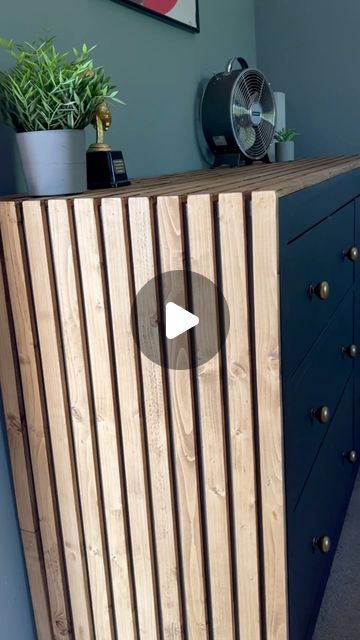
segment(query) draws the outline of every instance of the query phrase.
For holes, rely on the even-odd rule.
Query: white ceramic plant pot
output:
[[[275,142],[275,158],[277,162],[285,162],[294,160],[294,141],[286,141],[282,142]]]
[[[80,193],[87,189],[86,166],[86,153],[85,130],[64,130],[24,132],[17,134],[17,141],[29,194],[35,196],[47,196]]]

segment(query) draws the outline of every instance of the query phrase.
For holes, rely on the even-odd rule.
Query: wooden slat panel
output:
[[[168,374],[169,382],[169,397],[172,419],[174,438],[176,473],[176,481],[178,496],[181,552],[183,565],[187,634],[189,639],[200,640],[208,637],[203,560],[200,519],[200,503],[197,470],[197,455],[195,445],[195,421],[190,369],[170,369]],[[158,198],[157,213],[160,261],[162,273],[173,271],[183,271],[184,255],[180,202],[178,198]],[[180,292],[178,280],[177,279],[176,294],[176,302],[186,308],[185,281]],[[188,335],[183,335],[185,354],[188,348]],[[171,280],[167,279],[170,289],[163,294],[171,296]]]
[[[119,638],[130,640],[136,637],[136,620],[132,596],[130,547],[126,534],[126,519],[125,500],[126,490],[123,479],[123,471],[120,453],[120,427],[116,418],[113,393],[113,385],[110,356],[104,292],[102,278],[101,258],[98,240],[94,204],[92,200],[85,199],[75,201],[75,219],[79,256],[82,287],[83,292],[91,371],[91,377],[96,417],[96,425],[106,525],[110,562],[116,630]]]
[[[42,209],[39,203],[26,202],[23,206],[24,225],[31,275],[31,279],[39,339],[39,343],[43,373],[57,491],[63,536],[66,565],[68,577],[75,638],[81,640],[88,640],[93,637],[93,633],[86,570],[83,560],[84,553],[76,483],[76,475],[73,466],[71,433],[65,383],[63,375],[61,347],[57,333],[57,313],[54,302],[53,284],[51,280],[51,267],[48,260],[47,248]]]
[[[288,184],[291,179],[295,185],[301,180],[307,180],[316,179],[317,175],[322,174],[331,176],[333,172],[341,173],[345,166],[349,171],[349,163],[341,164],[336,159],[329,159],[324,169],[324,160],[300,161],[296,163],[288,163],[268,165],[257,164],[249,167],[241,167],[237,169],[221,168],[208,171],[200,175],[192,177],[189,173],[187,179],[183,176],[183,182],[172,181],[169,179],[162,184],[154,186],[141,185],[141,191],[145,191],[147,195],[170,194],[182,195],[207,192],[215,195],[221,193],[236,191],[248,192],[267,184],[278,184],[279,188]],[[128,195],[132,195],[131,191]]]
[[[229,640],[235,637],[232,592],[232,581],[228,503],[227,467],[225,445],[224,421],[222,403],[220,368],[220,357],[217,353],[213,358],[197,369],[197,381],[204,475],[208,555],[211,597],[211,612],[213,628],[213,636],[215,640]],[[213,227],[213,211],[210,195],[189,196],[187,208],[187,216],[190,262],[191,270],[216,283],[216,272]],[[214,294],[205,296],[199,290],[194,301],[194,313],[200,317],[213,318],[214,323],[218,322],[217,302]]]
[[[222,292],[229,306],[230,324],[226,344],[226,362],[229,430],[230,436],[230,456],[234,512],[236,567],[240,638],[244,640],[260,640],[259,578],[255,475],[254,444],[254,428],[252,410],[248,296],[246,254],[246,234],[243,198],[241,194],[219,196],[219,227],[222,274]]]
[[[52,640],[53,636],[51,628],[48,601],[48,593],[47,589],[43,554],[39,532],[23,531],[22,529],[21,534],[24,552],[32,602],[37,636],[37,640]]]
[[[270,183],[272,187],[276,184],[278,189],[286,188],[291,178],[293,182],[292,191],[297,190],[314,182],[320,182],[333,176],[360,167],[360,157],[351,158],[332,158],[307,160],[288,163],[277,163],[270,165],[256,163],[247,167],[243,166],[238,168],[220,168],[205,170],[201,173],[194,176],[190,173],[181,175],[178,180],[176,176],[169,176],[152,181],[146,180],[136,180],[130,187],[122,188],[121,195],[125,197],[144,196],[186,195],[190,193],[209,193],[214,194],[238,191],[247,192],[257,189],[264,189]],[[107,197],[114,195],[108,190],[97,193],[92,193],[93,197]],[[300,186],[303,179],[304,185]]]
[[[146,429],[148,444],[155,531],[159,584],[161,620],[164,640],[182,637],[182,624],[178,585],[179,579],[177,561],[173,507],[174,503],[171,479],[169,442],[165,400],[164,383],[160,366],[149,360],[145,355],[141,354],[141,361]],[[129,200],[129,211],[135,287],[136,293],[155,276],[155,258],[153,250],[152,217],[149,200],[144,198]],[[152,291],[148,288],[149,301],[148,305],[150,316],[156,317],[157,311],[155,284]],[[154,334],[155,348],[160,351],[158,334]],[[142,342],[141,323],[144,319],[139,320],[140,345]]]
[[[275,188],[278,192],[278,197],[282,197],[320,183],[355,169],[358,168],[357,166],[349,167],[345,164],[340,168],[332,167],[332,166],[316,173],[311,173],[306,176],[301,176],[296,180],[289,181],[289,183],[284,182],[280,185],[274,184]],[[264,189],[274,188],[271,185],[264,183],[263,188]]]
[[[52,491],[52,482],[49,470],[50,464],[47,449],[44,418],[40,390],[40,383],[35,350],[36,341],[33,333],[31,319],[31,310],[29,303],[17,215],[14,203],[5,203],[1,205],[1,226],[7,277],[12,307],[24,402],[36,494],[49,595],[53,633],[56,640],[72,637],[66,602],[66,593],[61,552],[61,540],[56,526],[54,497]]]
[[[131,269],[126,236],[126,213],[119,199],[107,199],[103,201],[101,215],[105,246],[106,264],[111,312],[111,323],[115,354],[122,436],[123,440],[131,539],[137,607],[139,623],[139,635],[141,639],[152,640],[160,637],[157,617],[156,592],[151,532],[152,528],[148,502],[147,465],[144,438],[144,427],[140,414],[141,394],[134,340],[132,335],[130,322],[132,299],[130,288]]]
[[[288,636],[286,572],[286,523],[283,476],[283,446],[280,353],[280,314],[278,264],[278,237],[277,198],[274,192],[253,193],[252,202],[252,226],[253,244],[256,249],[253,254],[254,319],[255,333],[257,401],[258,405],[258,427],[262,504],[262,524],[263,534],[267,637],[273,640],[286,640]]]
[[[267,180],[271,177],[280,180],[281,177],[316,170],[317,167],[324,168],[324,159],[307,160],[289,163],[265,165],[261,163],[235,168],[223,167],[179,174],[157,177],[153,179],[146,179],[134,180],[130,186],[122,189],[123,197],[133,197],[139,195],[151,194],[155,195],[184,194],[197,192],[201,190],[205,192],[217,193],[225,190],[229,187],[241,189],[249,182]],[[337,168],[340,164],[339,159],[332,159],[327,161],[327,167],[333,163]],[[109,196],[109,190],[97,194],[95,191],[94,197]]]
[[[15,365],[10,332],[10,319],[7,308],[2,269],[0,267],[0,383],[4,409],[12,471],[19,523],[23,542],[25,557],[38,640],[48,640],[52,638],[46,580],[43,570],[43,555],[41,546],[37,540],[39,525],[31,470],[28,465],[28,445],[23,416],[19,403],[17,391],[17,375],[15,371]]]
[[[158,177],[137,179],[133,180],[130,186],[115,190],[92,191],[77,197],[92,197],[97,199],[112,196],[132,197],[137,196],[141,197],[173,195],[186,195],[190,193],[210,193],[214,194],[238,191],[249,192],[255,189],[265,189],[267,184],[269,188],[274,188],[274,182],[278,184],[277,189],[286,189],[289,175],[292,174],[294,181],[292,189],[296,191],[304,187],[296,183],[298,173],[306,174],[304,186],[325,180],[335,175],[360,167],[360,155],[352,156],[341,156],[330,158],[309,158],[289,163],[281,163],[265,164],[258,162],[251,165],[234,168],[224,167],[213,169],[204,169],[191,172],[167,175]],[[13,200],[23,200],[29,198],[24,196],[14,196]],[[273,185],[269,185],[269,179],[273,180]],[[68,199],[74,197],[69,195]]]
[[[329,165],[325,168],[320,168],[316,171],[310,171],[291,176],[287,179],[274,179],[261,181],[261,189],[259,183],[251,183],[250,185],[253,191],[265,190],[269,189],[277,191],[279,198],[289,194],[306,188],[325,181],[358,168],[357,166],[349,167],[346,163],[340,167],[329,162]]]
[[[108,591],[106,571],[107,554],[102,535],[100,506],[101,498],[97,480],[95,435],[91,415],[91,399],[88,387],[86,368],[85,344],[79,308],[81,306],[78,296],[74,262],[74,250],[71,236],[68,207],[66,201],[49,201],[48,214],[58,300],[70,405],[81,505],[92,606],[96,639],[107,640],[113,639],[111,612],[111,601]]]
[[[36,505],[32,482],[31,470],[28,474],[26,448],[26,435],[24,431],[23,416],[19,404],[19,399],[17,391],[17,380],[10,331],[10,321],[7,308],[2,270],[0,270],[0,380],[9,448],[20,529],[32,532],[37,531],[38,525],[35,520],[36,516]]]

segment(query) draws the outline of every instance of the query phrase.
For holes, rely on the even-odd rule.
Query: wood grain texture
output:
[[[288,189],[292,192],[325,180],[345,172],[360,168],[360,155],[342,156],[330,158],[310,158],[288,163],[278,163],[266,164],[259,162],[237,168],[221,167],[214,169],[203,169],[185,173],[180,173],[154,177],[136,179],[127,187],[123,187],[119,190],[113,189],[98,191],[92,191],[74,198],[90,197],[96,199],[117,196],[125,198],[132,197],[143,197],[172,195],[185,196],[190,193],[207,193],[212,194],[240,192],[249,193],[254,190],[272,189],[276,183],[278,189]],[[22,201],[30,197],[22,196],[14,196],[14,200]],[[74,195],[67,198],[72,199]]]
[[[64,547],[75,636],[76,640],[88,640],[94,637],[93,632],[86,569],[83,559],[84,553],[81,520],[79,510],[76,479],[72,454],[72,442],[67,399],[63,369],[62,356],[57,327],[57,313],[53,293],[53,284],[51,278],[51,266],[48,259],[46,233],[44,228],[43,213],[40,203],[25,202],[23,208],[24,226],[30,267],[32,287],[39,339],[40,354],[44,377],[44,384],[58,500],[64,543]]]
[[[151,361],[142,352],[141,364],[144,406],[151,481],[151,490],[154,519],[156,546],[156,554],[159,585],[161,622],[164,640],[171,640],[182,637],[183,631],[179,587],[179,580],[176,541],[176,525],[174,521],[174,497],[173,493],[166,402],[163,374],[160,366]],[[129,200],[129,212],[135,289],[136,293],[155,276],[155,257],[153,249],[152,214],[149,199],[137,198]],[[154,282],[152,288],[150,284],[147,289],[149,316],[155,318],[159,316],[155,286]],[[159,332],[152,333],[156,351],[160,352],[160,341]],[[144,318],[139,319],[140,348],[145,337],[140,327]]]
[[[33,605],[34,617],[38,640],[51,640],[52,635],[43,553],[38,534],[39,525],[33,481],[29,458],[27,436],[23,413],[20,407],[20,400],[17,392],[19,373],[15,364],[16,358],[13,349],[10,331],[12,324],[7,307],[2,269],[0,269],[0,385],[4,410],[17,511],[23,544],[26,566],[28,575],[30,592]]]
[[[286,640],[288,636],[286,569],[286,520],[284,494],[283,443],[280,356],[280,311],[278,265],[278,232],[277,197],[275,192],[259,192],[252,195],[252,214],[251,219],[253,243],[257,250],[253,252],[254,322],[255,330],[256,374],[258,417],[258,427],[262,505],[262,517],[267,637],[272,640]]]
[[[41,385],[35,348],[36,342],[31,321],[32,311],[29,300],[21,237],[16,208],[14,203],[2,203],[0,209],[1,231],[6,269],[6,275],[9,288],[20,368],[21,379],[32,466],[40,524],[41,538],[44,555],[53,634],[56,640],[72,639],[71,625],[67,607],[67,597],[63,570],[62,543],[56,523],[56,507],[52,487],[52,481],[50,473],[50,463],[47,446],[46,426],[41,397]]]
[[[111,610],[112,605],[107,582],[107,553],[102,530],[101,493],[97,479],[97,462],[96,441],[91,411],[92,400],[87,377],[86,345],[80,313],[81,302],[78,295],[74,261],[74,250],[70,227],[69,212],[66,201],[49,201],[48,216],[60,319],[69,397],[69,405],[76,460],[76,467],[79,484],[81,511],[84,528],[84,535],[95,632],[95,637],[104,640],[110,640],[114,637]]]
[[[227,466],[220,365],[220,357],[217,353],[212,359],[196,369],[198,409],[200,418],[201,440],[204,475],[205,503],[211,602],[212,633],[215,640],[229,640],[235,637],[232,589],[232,579],[228,500]],[[190,264],[191,270],[216,283],[216,273],[212,203],[209,195],[195,195],[188,198],[187,213]],[[215,290],[211,296],[203,289],[198,288],[194,302],[194,313],[200,317],[213,318],[214,323],[218,323],[218,312]]]
[[[241,194],[220,195],[218,209],[222,280],[222,292],[229,307],[230,322],[226,345],[225,361],[227,378],[228,414],[230,441],[230,462],[233,498],[233,518],[235,533],[235,554],[240,640],[260,640],[259,573],[255,473],[254,427],[252,405],[248,294],[246,255],[247,253],[244,202]]]
[[[52,640],[53,636],[49,611],[48,592],[47,588],[43,554],[40,536],[39,532],[26,531],[22,530],[21,535],[24,552],[30,592],[32,601],[36,631],[37,635],[37,640]]]
[[[279,189],[288,187],[289,178],[294,178],[290,188],[292,192],[317,182],[323,181],[340,174],[360,167],[360,156],[340,156],[342,157],[308,159],[287,163],[275,163],[268,165],[258,163],[245,167],[233,168],[225,167],[165,176],[157,178],[135,180],[129,188],[122,189],[122,197],[129,197],[159,196],[172,195],[185,196],[190,193],[208,193],[212,194],[227,193],[236,191],[248,193],[256,189],[263,189],[265,181],[270,179],[273,183],[277,182]],[[101,193],[101,198],[110,195],[108,191]],[[298,173],[302,176],[303,180],[298,182]]]
[[[127,535],[127,518],[125,502],[126,491],[121,456],[121,426],[118,421],[114,401],[114,393],[105,296],[103,281],[102,259],[100,250],[94,204],[89,198],[75,201],[74,207],[76,234],[79,256],[79,264],[83,296],[90,363],[90,371],[96,419],[96,428],[109,555],[116,631],[119,638],[136,639],[136,616],[133,599],[133,590],[131,576],[131,547]]]
[[[155,571],[152,544],[152,527],[148,491],[147,466],[143,420],[141,414],[141,385],[139,377],[137,357],[130,321],[132,305],[131,278],[131,267],[128,246],[126,212],[120,199],[112,199],[102,201],[101,216],[105,248],[106,269],[109,292],[111,327],[115,355],[117,382],[117,393],[119,401],[122,438],[123,442],[126,480],[136,599],[139,623],[139,636],[141,640],[154,640],[160,637],[156,596]]]
[[[174,452],[179,515],[179,534],[182,558],[186,616],[186,630],[188,639],[197,640],[208,638],[206,601],[200,514],[200,502],[198,476],[198,464],[195,437],[196,427],[190,369],[169,369],[168,375],[169,383],[169,400],[174,441]],[[184,241],[181,218],[182,214],[179,198],[170,196],[169,198],[159,198],[157,202],[157,215],[160,268],[162,273],[173,271],[184,271]],[[187,309],[184,280],[181,289],[177,278],[175,295],[177,303]],[[184,335],[183,353],[179,356],[186,358],[189,348],[188,335]],[[171,301],[172,286],[171,277],[166,279],[169,289],[163,293]],[[167,343],[167,349],[172,348]]]
[[[32,479],[31,469],[28,470],[27,451],[27,436],[23,413],[20,408],[16,370],[10,331],[11,321],[8,313],[3,275],[1,268],[0,270],[0,380],[10,457],[20,529],[32,532],[36,531],[38,527],[35,496]]]

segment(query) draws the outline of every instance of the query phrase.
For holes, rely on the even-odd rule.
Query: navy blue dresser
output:
[[[314,171],[301,175],[301,164],[295,163],[293,173],[264,190],[253,193],[248,209],[248,223],[250,239],[250,286],[252,293],[255,404],[258,438],[260,522],[263,570],[263,598],[265,637],[269,640],[310,640],[313,632],[359,465],[360,349],[360,168],[337,171],[333,159],[320,161]]]
[[[359,214],[360,172],[356,170],[279,199],[279,241],[282,377],[286,510],[287,518],[287,555],[290,640],[304,640],[311,637],[341,529],[358,466],[359,430],[357,415],[360,393],[358,380],[359,322]]]

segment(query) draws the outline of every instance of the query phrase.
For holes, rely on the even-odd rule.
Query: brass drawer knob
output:
[[[329,536],[323,536],[317,539],[315,537],[313,540],[313,546],[317,548],[323,553],[329,553],[331,549],[331,540]]]
[[[346,256],[350,261],[355,262],[358,260],[359,255],[359,251],[357,247],[356,246],[352,246],[346,253]]]
[[[355,464],[357,461],[357,452],[354,450],[352,450],[348,452],[346,456],[347,460],[350,464]]]
[[[347,347],[343,347],[343,353],[349,356],[350,358],[355,359],[357,356],[357,346],[354,344],[352,344]]]
[[[310,287],[310,291],[311,295],[315,294],[318,298],[322,300],[326,300],[329,298],[330,292],[330,286],[328,282],[326,281],[322,281],[315,286],[311,285]]]
[[[316,418],[320,423],[324,424],[329,422],[330,418],[330,410],[328,406],[324,405],[317,409],[313,409],[311,412],[312,417]]]

